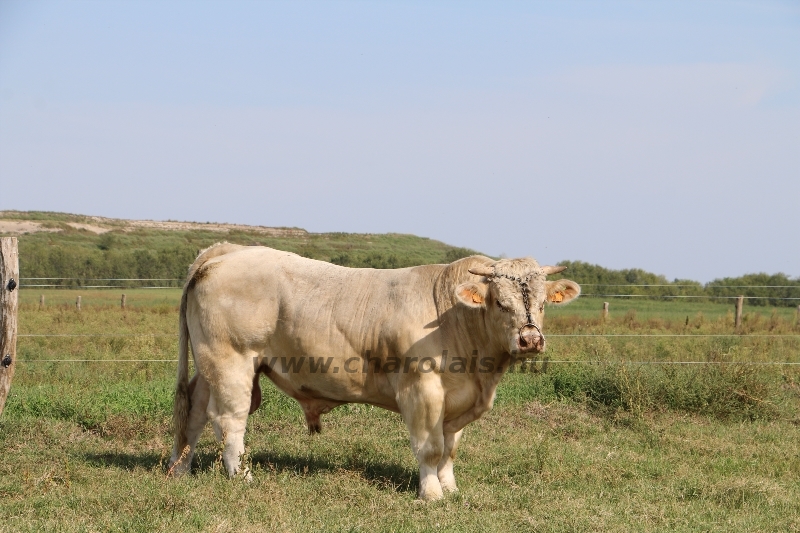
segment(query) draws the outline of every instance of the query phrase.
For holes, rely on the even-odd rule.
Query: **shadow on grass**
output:
[[[165,458],[161,455],[150,452],[137,454],[108,452],[104,453],[90,453],[84,454],[84,458],[88,464],[94,467],[113,467],[128,471],[140,468],[147,470],[151,470],[160,465],[163,467],[165,463]]]
[[[417,493],[419,484],[418,472],[396,462],[380,462],[366,461],[359,457],[351,456],[342,461],[333,462],[323,458],[279,453],[262,452],[254,454],[251,458],[254,469],[277,473],[289,473],[302,476],[324,472],[346,471],[356,474],[369,483],[383,490],[391,490],[397,492]],[[150,470],[160,467],[163,471],[167,462],[166,456],[151,452],[139,453],[122,453],[107,452],[103,453],[89,453],[82,455],[89,466],[101,468],[110,467],[130,471],[138,468]],[[213,467],[218,458],[218,454],[198,452],[193,462],[193,471],[196,473]]]
[[[261,452],[254,454],[251,458],[253,466],[268,471],[279,473],[288,472],[298,475],[305,475],[323,472],[347,471],[353,473],[381,489],[387,489],[397,492],[417,492],[419,483],[417,471],[394,462],[384,461],[380,462],[368,461],[358,457],[350,456],[343,461],[333,462],[323,458],[271,452]]]

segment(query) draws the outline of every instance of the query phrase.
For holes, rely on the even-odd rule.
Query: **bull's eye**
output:
[[[540,303],[539,312],[543,312],[544,310],[544,301],[541,305]]]
[[[507,309],[503,306],[499,300],[496,300],[497,307],[502,311],[507,311]]]

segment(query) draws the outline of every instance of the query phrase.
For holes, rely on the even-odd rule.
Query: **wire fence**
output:
[[[90,278],[68,277],[21,277],[20,280],[34,280],[38,281],[47,280],[90,281],[167,281],[182,282],[186,280],[175,278]],[[704,286],[681,284],[610,284],[600,283],[596,284],[586,283],[580,283],[581,286],[627,287],[677,287],[684,288],[688,287],[697,288],[704,288]],[[800,289],[800,285],[713,285],[705,288],[787,288]]]
[[[792,338],[800,338],[800,334],[744,334],[740,333],[720,334],[630,334],[600,333],[584,334],[576,333],[574,334],[547,334],[546,337],[632,337],[640,338],[657,337],[672,337],[719,338],[777,338],[781,337]],[[101,333],[93,334],[20,334],[16,337],[34,338],[45,337],[160,337],[178,337],[178,333],[170,334],[154,334],[150,333],[132,334],[111,334]]]
[[[172,278],[91,278],[69,277],[20,277],[20,288],[40,288],[74,290],[87,289],[123,289],[127,290],[136,289],[180,289],[185,281],[184,279]],[[162,285],[147,285],[159,281]]]
[[[617,359],[591,360],[550,359],[546,357],[533,359],[518,359],[517,362],[525,364],[539,362],[543,364],[620,364],[643,365],[738,365],[761,366],[800,366],[800,362],[782,361],[695,361],[631,360]],[[592,333],[590,334],[571,333],[567,334],[548,334],[549,338],[668,338],[697,339],[704,338],[777,339],[800,339],[800,334],[678,334],[668,333],[644,334]],[[22,359],[17,361],[28,364],[49,363],[177,363],[179,359],[122,359],[116,358],[108,359],[92,358],[44,358],[42,359]],[[164,337],[178,338],[178,334],[158,333],[135,333],[100,333],[96,334],[19,334],[18,338],[50,338],[54,337],[79,338],[97,338]]]
[[[561,360],[539,359],[531,359],[529,360],[517,360],[518,364],[540,363],[545,364],[587,364],[591,365],[610,364],[655,365],[731,365],[754,366],[800,366],[800,362],[785,362],[781,361],[775,362],[753,361],[647,361],[625,360]],[[18,363],[61,363],[65,362],[74,363],[147,363],[155,363],[162,362],[177,363],[178,359],[70,359],[49,359],[17,360]]]
[[[149,334],[145,333],[137,334],[110,334],[96,333],[94,334],[21,334],[17,335],[18,338],[22,337],[23,338],[70,337],[145,337],[178,337],[178,333],[172,334]]]
[[[584,298],[647,299],[655,300],[672,299],[682,299],[720,302],[742,298],[757,306],[774,305],[782,302],[786,305],[796,302],[800,303],[800,292],[789,295],[787,291],[800,291],[800,285],[708,285],[704,286],[688,284],[618,284],[582,283],[581,287],[608,288],[630,288],[634,292],[585,292],[580,296]],[[173,290],[181,288],[185,280],[177,278],[91,278],[69,277],[21,277],[20,288],[58,289],[71,290],[102,289],[133,290],[137,289],[158,290]],[[667,291],[688,292],[683,289],[691,289],[692,294],[663,293]],[[729,294],[731,290],[747,292],[747,294]],[[641,289],[655,289],[649,292],[637,292]],[[157,282],[161,284],[150,285]]]
[[[29,284],[21,284],[19,288],[54,288],[68,290],[93,289],[121,289],[125,290],[142,289],[181,289],[181,287],[175,286],[130,286],[108,285],[84,285],[72,287],[67,287],[59,285],[45,284],[37,284],[33,285]]]
[[[182,284],[185,280],[173,278],[97,278],[43,277],[39,278],[20,278],[20,288],[45,288],[71,290],[86,289],[180,289],[180,285],[167,285],[147,286],[82,284],[104,282],[165,282]],[[778,338],[795,339],[800,338],[800,334],[750,334],[736,333],[714,334],[671,333],[621,334],[617,333],[569,333],[546,335],[551,338],[621,338],[753,338]],[[749,299],[792,301],[800,300],[800,296],[743,295],[739,296],[717,295],[633,294],[603,293],[583,293],[580,297],[609,298],[639,298],[662,299],[677,298],[714,300]],[[707,287],[678,284],[580,284],[584,287],[689,288],[701,290],[718,289],[800,289],[798,285],[731,285]],[[69,334],[24,333],[17,336],[24,339],[49,338],[107,338],[178,337],[177,333],[79,333]],[[614,363],[643,365],[742,365],[797,366],[800,362],[724,361],[633,361],[615,360]],[[24,363],[176,363],[178,359],[120,359],[46,358],[17,361]],[[598,364],[609,361],[575,360],[552,360],[546,358],[534,360],[547,364]],[[73,286],[56,283],[24,283],[31,281],[74,282]]]
[[[582,293],[580,297],[598,297],[621,298],[699,298],[711,300],[718,299],[739,299],[737,298],[752,299],[781,300],[783,301],[794,300],[800,300],[800,297],[785,297],[763,296],[752,296],[742,295],[738,296],[698,295],[658,295],[636,294],[586,294]]]
[[[690,284],[602,284],[580,283],[581,286],[593,286],[616,287],[661,287],[696,288],[700,289],[707,288],[787,288],[800,289],[800,285],[713,285],[705,286]]]

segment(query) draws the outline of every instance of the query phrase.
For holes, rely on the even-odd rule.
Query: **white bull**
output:
[[[498,382],[517,356],[541,352],[546,348],[542,328],[545,301],[561,305],[579,296],[580,286],[569,280],[546,281],[546,275],[560,272],[564,267],[541,267],[533,258],[493,260],[482,256],[468,257],[447,265],[431,265],[391,270],[346,268],[263,247],[246,247],[224,243],[202,252],[190,269],[181,302],[179,364],[174,410],[175,442],[169,471],[177,475],[189,470],[198,437],[210,418],[217,438],[224,441],[223,462],[231,477],[239,472],[247,418],[262,402],[258,375],[263,372],[281,390],[298,401],[303,408],[310,432],[320,431],[319,416],[344,403],[366,403],[400,413],[409,430],[411,447],[420,468],[419,497],[426,500],[442,498],[443,491],[457,491],[452,465],[463,428],[491,408]],[[188,382],[188,345],[190,341],[197,374]]]

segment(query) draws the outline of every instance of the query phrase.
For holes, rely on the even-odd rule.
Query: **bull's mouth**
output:
[[[520,351],[524,353],[534,351],[539,353],[545,350],[545,338],[539,326],[533,323],[529,318],[528,322],[520,328],[516,336],[517,343],[520,349]]]
[[[510,350],[512,354],[537,353],[541,353],[545,351],[546,347],[546,342],[543,336],[533,339],[523,337],[516,334],[513,343],[514,349]]]

